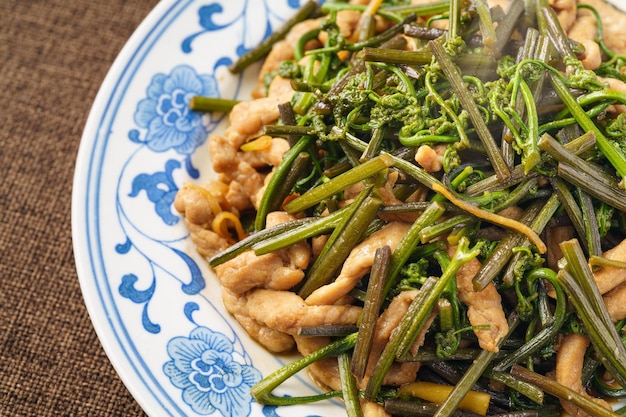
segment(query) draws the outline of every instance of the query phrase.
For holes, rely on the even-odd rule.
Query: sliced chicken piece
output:
[[[610,317],[613,322],[616,322],[622,319],[626,318],[626,284],[622,284],[603,295],[603,300],[608,311]]]
[[[308,326],[329,325],[335,324],[340,325],[356,324],[360,315],[362,308],[358,306],[346,305],[331,305],[309,306],[295,293],[288,291],[278,291],[258,289],[247,294],[247,304],[252,318],[273,329],[293,335],[297,334],[299,328]]]
[[[619,268],[608,266],[606,266],[599,269],[593,273],[595,281],[601,294],[604,294],[616,287],[622,285],[626,280],[626,268]],[[624,262],[626,259],[626,239],[625,239],[612,249],[604,252],[602,256],[607,259],[611,260]]]
[[[421,145],[417,150],[415,156],[415,161],[421,166],[428,172],[438,172],[442,170],[443,166],[443,156],[447,147],[447,144],[441,144],[433,147],[426,145]]]
[[[309,19],[296,24],[289,32],[284,39],[275,43],[263,62],[258,78],[257,85],[252,94],[255,98],[265,97],[265,76],[269,73],[278,70],[282,62],[286,60],[292,60],[294,57],[295,46],[300,38],[310,30],[320,29],[321,19]],[[322,45],[316,39],[310,43],[309,47],[317,47]]]
[[[615,78],[606,77],[598,77],[598,79],[604,83],[606,83],[609,89],[623,93],[626,93],[626,83],[622,81]],[[613,104],[607,108],[607,112],[608,111],[615,113],[622,113],[626,112],[626,105],[622,104]],[[626,67],[622,69],[626,72]]]
[[[306,303],[310,305],[315,305],[332,304],[337,300],[350,292],[361,278],[368,273],[373,263],[376,250],[381,247],[388,245],[393,252],[410,227],[409,223],[394,222],[387,225],[364,240],[351,251],[343,266],[339,275],[334,282],[321,287],[316,290],[305,299]]]
[[[474,290],[472,279],[481,267],[480,263],[475,257],[462,266],[458,271],[456,275],[459,298],[468,308],[468,318],[472,326],[488,326],[488,329],[475,329],[474,332],[478,339],[479,344],[482,349],[493,352],[498,352],[498,343],[508,332],[508,325],[502,305],[501,297],[493,283],[489,283],[483,290],[478,292]],[[453,256],[457,248],[451,245],[448,249],[449,256]]]
[[[247,251],[224,263],[214,268],[218,279],[223,286],[236,293],[244,293],[255,288],[264,288],[276,290],[288,290],[301,281],[304,276],[304,270],[308,267],[311,252],[308,244],[303,240],[287,248],[263,255],[258,256],[252,251]],[[268,227],[294,219],[295,218],[284,212],[272,212],[267,217],[266,223]]]
[[[579,0],[579,3],[589,4],[597,10],[601,17],[603,25],[603,37],[607,47],[616,53],[626,54],[626,37],[623,36],[624,31],[624,27],[626,27],[626,13],[621,12],[604,0]]]
[[[209,258],[221,251],[227,249],[230,245],[228,240],[211,230],[206,229],[199,225],[192,223],[185,219],[185,224],[190,233],[190,237],[198,253],[205,258]]]
[[[556,381],[565,386],[589,398],[605,408],[610,409],[610,406],[603,400],[590,397],[584,389],[581,381],[583,365],[585,353],[590,343],[589,339],[583,335],[574,333],[565,337],[561,343],[558,349],[556,361]],[[575,417],[586,417],[588,415],[567,401],[561,400],[562,408]]]
[[[394,332],[407,312],[410,305],[418,293],[417,289],[411,291],[404,291],[395,296],[392,300],[389,305],[377,320],[375,332],[364,379],[358,383],[364,389],[386,345]],[[393,364],[387,373],[383,382],[386,385],[399,386],[414,381],[421,364],[417,362],[398,362]],[[412,354],[416,354],[419,347],[423,345],[426,333],[436,315],[432,315],[427,322],[421,332],[416,339],[410,350]]]
[[[232,292],[227,289],[222,289],[222,297],[225,308],[242,326],[251,337],[262,345],[270,352],[277,353],[287,352],[294,349],[295,343],[292,337],[286,333],[268,327],[251,318],[247,303],[247,299],[245,295]]]
[[[561,25],[566,32],[569,30],[576,20],[577,12],[576,0],[550,0],[549,2],[550,6],[554,9],[557,15],[559,21]]]

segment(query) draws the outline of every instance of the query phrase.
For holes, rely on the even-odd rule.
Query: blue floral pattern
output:
[[[188,232],[174,207],[175,195],[185,182],[212,175],[195,168],[207,163],[206,140],[227,117],[222,113],[200,113],[189,110],[189,99],[195,95],[239,98],[247,95],[247,76],[229,74],[225,67],[278,27],[299,7],[303,0],[193,0],[167,1],[136,40],[130,43],[130,54],[122,54],[123,62],[112,75],[113,87],[94,109],[96,122],[88,129],[94,140],[84,145],[90,147],[87,167],[80,172],[88,181],[79,187],[85,198],[79,205],[88,231],[80,239],[80,248],[90,257],[88,272],[95,274],[88,288],[105,318],[100,326],[114,335],[112,361],[128,369],[142,383],[138,398],[167,415],[261,416],[276,417],[293,413],[293,409],[257,404],[250,394],[250,388],[275,366],[273,360],[258,360],[269,356],[246,337],[242,337],[221,304],[217,284],[202,272],[206,266],[192,248]],[[316,390],[310,383],[300,380],[301,386]],[[254,355],[258,369],[253,366],[251,351]]]
[[[200,326],[196,328],[186,337],[176,337],[170,340],[167,346],[168,354],[172,360],[164,365],[163,371],[170,379],[172,384],[183,391],[182,398],[197,414],[208,415],[218,411],[225,417],[247,416],[250,412],[252,398],[249,389],[261,379],[261,373],[251,366],[237,362],[233,357],[234,350],[233,343],[222,334],[215,332],[208,328]]]
[[[194,95],[205,96],[217,96],[217,83],[214,76],[197,74],[194,69],[186,65],[179,65],[173,69],[169,75],[159,73],[153,76],[152,80],[146,91],[147,97],[139,102],[133,118],[138,126],[147,130],[144,141],[150,149],[156,152],[162,152],[172,149],[182,155],[190,155],[207,140],[207,130],[202,121],[202,114],[189,110],[189,101]],[[131,139],[138,140],[138,131],[131,131],[130,135]]]

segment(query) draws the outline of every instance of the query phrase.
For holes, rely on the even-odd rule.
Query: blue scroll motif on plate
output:
[[[125,242],[116,246],[116,253],[125,254],[136,248],[139,254],[145,253],[133,238],[139,234],[142,239],[151,239],[151,243],[157,244],[179,258],[186,267],[190,281],[182,284],[183,292],[190,295],[198,294],[206,285],[197,265],[188,255],[172,246],[170,242],[161,241],[155,238],[149,238],[150,233],[129,219],[125,205],[128,197],[133,199],[147,198],[154,211],[164,226],[175,226],[180,220],[173,207],[174,199],[179,187],[174,178],[175,171],[185,167],[186,175],[194,179],[200,175],[191,162],[191,157],[197,148],[205,143],[209,134],[217,125],[223,116],[206,115],[189,110],[189,100],[193,95],[219,96],[215,76],[211,74],[198,74],[192,67],[183,64],[173,68],[169,74],[158,73],[153,76],[146,90],[146,97],[140,100],[137,104],[133,119],[138,128],[129,131],[128,139],[153,153],[162,154],[173,151],[178,155],[178,159],[166,158],[161,170],[135,174],[126,195],[118,195],[117,203],[120,219],[127,238]],[[144,256],[145,261],[149,266],[142,275],[144,279],[150,279],[149,289],[141,289],[139,284],[140,278],[135,272],[124,275],[118,290],[122,296],[137,304],[143,304],[142,323],[145,330],[151,333],[159,333],[161,329],[159,324],[150,319],[147,307],[155,292],[156,283],[155,268],[160,260]],[[134,154],[127,162],[125,170],[131,172]],[[120,193],[124,193],[125,186],[121,185]],[[123,182],[124,173],[119,179]]]
[[[192,163],[192,156],[222,120],[223,114],[199,113],[189,110],[189,99],[195,95],[219,97],[220,93],[215,71],[231,62],[231,56],[222,56],[215,59],[212,74],[200,74],[191,65],[179,64],[167,71],[154,74],[147,84],[144,97],[137,102],[133,116],[133,127],[128,132],[128,140],[137,145],[137,151],[126,160],[119,180],[116,200],[118,220],[126,238],[114,248],[120,256],[133,256],[133,270],[122,275],[117,290],[122,297],[142,307],[141,322],[143,329],[151,335],[162,332],[162,325],[151,318],[148,306],[158,290],[163,273],[179,281],[182,292],[189,296],[198,296],[206,285],[200,269],[193,259],[181,249],[181,242],[187,237],[174,208],[174,198],[181,185],[180,178],[198,179],[200,174]],[[191,302],[186,304],[184,314],[196,327],[187,335],[177,335],[169,339],[167,346],[168,361],[161,368],[174,387],[180,390],[183,401],[198,415],[249,416],[254,402],[249,389],[263,377],[255,368],[240,342],[233,341],[225,333],[195,323],[190,316],[199,306]],[[201,6],[197,11],[198,27],[182,40],[180,46],[183,54],[191,54],[193,40],[208,32],[218,32],[233,24],[242,24],[244,29],[235,52],[239,57],[253,46],[250,40],[256,36],[267,36],[284,17],[273,10],[274,0],[265,0],[261,3],[245,3],[243,9],[232,20],[224,22],[223,5],[215,3]],[[152,220],[142,223],[130,206],[140,201],[142,207],[151,207],[151,213],[143,212]],[[180,235],[174,239],[167,239],[152,230],[172,229],[177,227]],[[246,22],[254,18],[254,27],[262,28],[263,33],[245,34]],[[167,269],[171,263],[163,261],[156,253],[177,259],[176,270]],[[278,416],[276,407],[264,406],[261,411],[266,416]],[[300,0],[282,0],[290,9],[300,8]],[[151,164],[137,164],[147,156],[153,155]],[[261,16],[258,10],[265,10],[265,15]]]

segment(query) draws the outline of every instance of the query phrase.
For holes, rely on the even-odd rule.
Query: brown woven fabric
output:
[[[70,220],[70,199],[75,158],[88,112],[103,78],[127,38],[155,5],[158,0],[107,0],[100,2],[81,0],[1,0],[0,5],[0,173],[0,416],[90,416],[143,415],[141,409],[119,379],[100,345],[87,314],[79,287],[72,251]]]

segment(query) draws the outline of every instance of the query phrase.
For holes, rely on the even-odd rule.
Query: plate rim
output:
[[[91,221],[87,214],[94,200],[88,193],[93,193],[97,186],[91,186],[95,172],[102,167],[101,163],[94,167],[94,156],[98,154],[97,148],[107,140],[103,127],[109,124],[112,102],[119,100],[125,88],[120,86],[131,71],[131,67],[142,60],[137,57],[155,33],[168,27],[166,21],[176,18],[175,10],[183,10],[195,0],[159,0],[137,26],[122,47],[109,68],[99,88],[87,117],[76,156],[72,183],[71,204],[71,222],[73,253],[79,284],[87,312],[100,344],[118,377],[145,413],[151,416],[166,414],[173,415],[185,415],[176,403],[164,404],[163,398],[155,395],[154,389],[159,385],[152,381],[154,387],[148,387],[146,379],[138,364],[131,359],[133,354],[137,356],[136,352],[129,352],[128,341],[120,337],[118,325],[113,321],[121,319],[110,316],[111,311],[105,307],[109,302],[103,298],[95,269],[104,267],[101,261],[92,259],[94,243],[100,240],[89,235],[91,231],[98,232],[98,227],[90,226],[90,222],[97,222],[97,212],[93,212]],[[171,409],[176,409],[177,413],[173,413]]]

